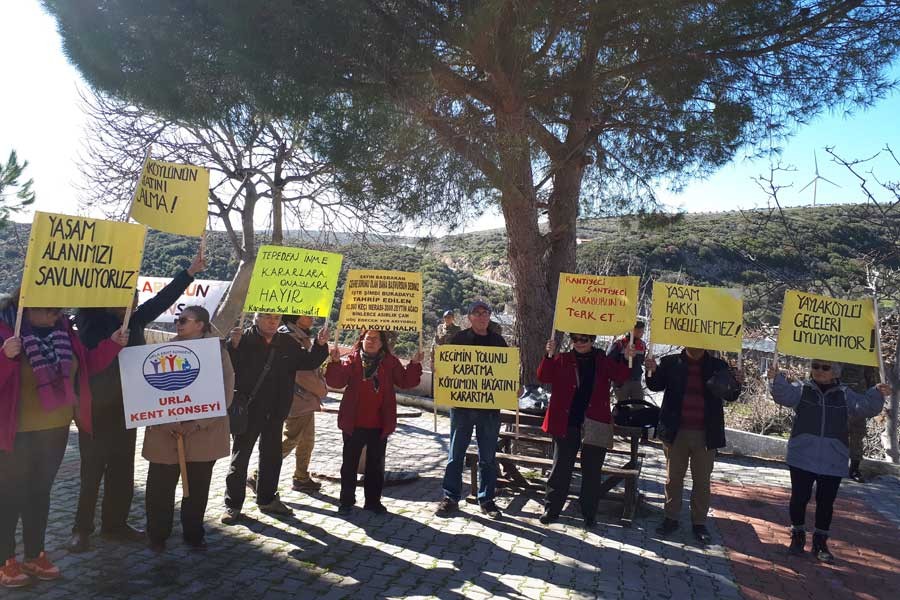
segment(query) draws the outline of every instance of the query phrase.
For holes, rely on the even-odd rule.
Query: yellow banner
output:
[[[356,270],[350,269],[347,275],[340,312],[339,326],[345,329],[368,329],[409,332],[422,330],[422,309],[423,301],[421,273],[383,270]]]
[[[342,261],[342,255],[333,253],[298,248],[267,245],[260,247],[254,267],[243,311],[309,316],[329,318]]]
[[[172,163],[149,159],[145,162],[135,194],[130,214],[133,219],[158,230],[184,236],[201,236],[205,230],[208,210],[209,178],[209,171],[204,168],[191,165]]]
[[[743,304],[740,291],[736,289],[692,286],[661,282],[654,282],[650,331],[653,343],[683,346],[731,352],[740,352],[742,345]]]
[[[788,290],[785,294],[777,347],[780,353],[801,357],[850,363],[859,365],[878,366],[876,346],[874,304],[871,298],[855,300],[842,300],[820,295]]]
[[[23,307],[124,307],[131,306],[137,285],[147,227],[141,225],[40,212],[35,211],[24,268],[21,297]]]
[[[567,332],[600,335],[615,335],[631,329],[634,325],[637,317],[637,309],[639,276],[607,276],[560,273],[553,329]]]
[[[520,386],[519,348],[482,347],[458,345],[440,345],[435,348],[434,396],[436,404],[445,406],[484,409],[503,409],[516,410],[518,403],[518,393]]]

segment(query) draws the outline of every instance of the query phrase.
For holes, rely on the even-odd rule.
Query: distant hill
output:
[[[785,285],[811,290],[815,279],[825,280],[835,293],[864,293],[865,265],[859,257],[880,254],[886,267],[900,269],[896,244],[900,213],[871,223],[863,206],[844,205],[785,209],[783,218],[760,211],[680,215],[647,222],[631,217],[584,220],[578,223],[577,272],[643,275],[645,285],[653,279],[743,288],[748,319],[752,322],[774,322],[778,316]],[[503,229],[424,239],[386,236],[352,244],[349,234],[338,234],[328,249],[344,254],[344,272],[349,268],[380,268],[424,272],[425,317],[430,329],[446,307],[458,309],[475,296],[485,297],[500,308],[513,299],[510,289],[483,281],[512,284],[507,258],[507,237]],[[198,241],[152,231],[148,234],[142,269],[144,275],[169,276],[188,265]],[[30,225],[12,224],[0,232],[0,291],[9,291],[18,286]],[[212,232],[207,244],[210,267],[203,277],[230,280],[237,267],[224,232]],[[300,235],[289,231],[287,244],[313,246],[320,237],[316,232]]]

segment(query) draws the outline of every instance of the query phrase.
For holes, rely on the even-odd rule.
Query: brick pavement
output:
[[[218,523],[228,462],[220,459],[215,468],[207,518],[209,552],[189,553],[181,542],[178,521],[166,553],[157,556],[141,545],[113,542],[92,536],[93,550],[74,556],[64,550],[72,524],[78,489],[77,438],[74,433],[54,490],[47,540],[48,552],[63,571],[63,579],[18,591],[0,590],[1,598],[197,598],[487,598],[491,596],[530,599],[597,598],[624,599],[738,599],[760,589],[746,586],[744,574],[771,571],[772,565],[743,547],[723,548],[738,525],[748,531],[747,514],[733,505],[718,505],[711,523],[714,544],[705,549],[695,545],[686,526],[669,540],[658,540],[653,530],[661,517],[663,466],[659,449],[649,445],[641,489],[645,499],[632,528],[621,527],[616,521],[617,504],[609,503],[599,525],[590,532],[583,530],[576,506],[567,506],[561,521],[546,528],[536,521],[542,511],[538,498],[501,492],[498,503],[505,511],[502,521],[487,520],[473,505],[463,505],[463,516],[443,520],[433,515],[447,450],[449,419],[439,418],[438,435],[432,431],[432,415],[402,419],[388,446],[387,469],[417,471],[421,478],[407,485],[386,488],[384,502],[392,514],[377,517],[359,509],[346,519],[336,516],[337,483],[326,481],[320,493],[308,495],[290,491],[291,464],[282,469],[282,498],[297,511],[294,518],[278,519],[258,512],[250,495],[244,509],[249,519],[230,528]],[[716,488],[723,498],[740,499],[733,489],[756,495],[749,486],[763,479],[775,491],[786,482],[786,471],[779,464],[727,457],[717,465]],[[865,515],[894,537],[900,520],[900,498],[897,480],[882,478],[871,487],[842,491],[842,499],[875,507]],[[312,470],[333,472],[339,468],[341,441],[334,414],[317,416],[317,443]],[[142,526],[146,462],[138,456],[132,524]],[[781,513],[774,508],[753,517],[772,529],[772,544],[782,543]],[[866,598],[877,597],[885,588],[868,589]],[[744,552],[755,561],[739,560],[734,552]],[[873,550],[897,556],[895,547]],[[815,578],[819,565],[809,565],[810,576]],[[743,545],[748,535],[734,536]],[[849,577],[847,586],[859,582]]]

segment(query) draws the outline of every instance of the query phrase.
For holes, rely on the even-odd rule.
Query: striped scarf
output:
[[[51,411],[63,406],[75,405],[77,400],[72,381],[70,377],[74,354],[64,316],[60,316],[53,329],[48,332],[39,331],[32,327],[26,318],[22,321],[21,334],[23,353],[28,359],[33,372],[37,387],[38,397],[44,410]]]

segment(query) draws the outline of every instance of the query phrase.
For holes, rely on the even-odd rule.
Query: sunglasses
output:
[[[587,336],[573,335],[575,336],[570,336],[570,340],[571,339],[573,343],[588,342],[593,342],[593,338]]]
[[[831,371],[832,367],[828,364],[812,363],[811,365],[811,369],[814,370],[819,370],[825,372]]]
[[[178,324],[183,325],[190,321],[196,321],[196,319],[194,319],[186,317],[181,317],[176,320],[177,325]]]

